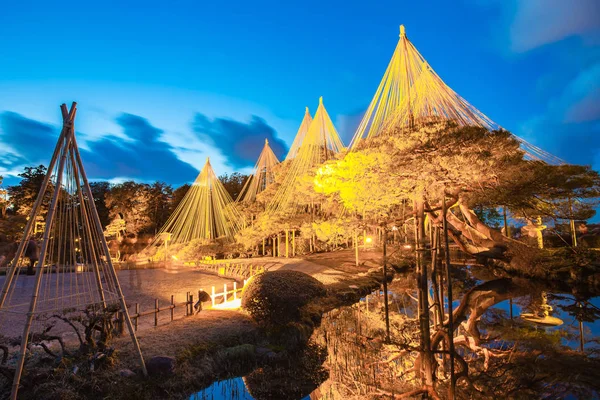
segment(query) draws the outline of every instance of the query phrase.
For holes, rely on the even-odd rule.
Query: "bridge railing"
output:
[[[266,271],[266,267],[263,265],[257,265],[242,263],[233,263],[225,261],[216,263],[214,262],[207,263],[203,260],[198,262],[187,262],[183,265],[190,266],[196,266],[208,272],[214,273],[220,276],[242,280],[251,278],[251,277]]]

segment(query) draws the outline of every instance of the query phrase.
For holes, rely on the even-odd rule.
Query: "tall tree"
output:
[[[136,237],[145,230],[148,230],[151,224],[151,220],[149,214],[150,194],[149,185],[141,184],[131,181],[127,181],[120,184],[114,185],[105,197],[106,205],[109,211],[109,216],[111,220],[121,218],[125,221],[125,225],[127,234]]]
[[[0,175],[0,218],[6,218],[6,214],[8,205],[8,200],[7,196],[8,194],[7,190],[2,187],[3,180],[3,176]]]
[[[90,186],[94,200],[95,205],[98,212],[101,223],[103,230],[110,222],[109,211],[107,207],[105,198],[107,194],[110,190],[110,183],[103,181],[96,182],[90,182]]]
[[[153,234],[157,233],[167,220],[170,214],[170,205],[173,194],[173,190],[172,186],[165,183],[156,181],[148,189],[149,198],[148,207],[148,211],[150,220],[150,224],[149,228]]]
[[[174,211],[183,199],[187,193],[191,186],[191,185],[187,183],[183,185],[174,190],[173,191],[171,201],[171,205],[170,212]]]
[[[29,215],[43,182],[47,172],[47,168],[42,165],[35,167],[25,167],[24,172],[18,175],[22,180],[16,185],[8,187],[8,193],[15,213],[22,215]],[[42,215],[44,215],[48,205],[51,194],[49,189],[47,192],[47,197],[42,204]]]
[[[237,172],[230,174],[224,174],[218,177],[221,182],[222,182],[224,187],[232,198],[234,200],[236,200],[242,190],[245,183],[249,177],[248,175],[244,175]]]

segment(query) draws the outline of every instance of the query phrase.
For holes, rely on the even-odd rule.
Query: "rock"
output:
[[[272,350],[266,347],[256,347],[255,351],[257,356],[261,357],[271,352],[272,352]]]
[[[146,362],[146,367],[150,375],[170,375],[174,373],[176,363],[175,359],[171,357],[161,356],[155,356]]]
[[[136,376],[136,374],[132,371],[129,369],[123,369],[119,371],[119,374],[120,376],[128,378]]]

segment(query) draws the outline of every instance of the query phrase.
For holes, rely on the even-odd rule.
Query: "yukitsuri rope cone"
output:
[[[285,159],[285,161],[291,160],[297,156],[300,147],[309,128],[312,121],[312,118],[309,112],[309,108],[306,107],[304,116],[296,135],[292,144]]]
[[[243,226],[243,220],[232,199],[216,175],[208,158],[202,170],[178,206],[156,236],[152,245],[158,245],[168,237],[170,244],[184,244],[196,239],[204,239],[210,241],[221,238],[227,241],[233,241],[235,235]]]
[[[393,131],[394,128],[411,127],[435,118],[452,120],[460,126],[479,126],[489,130],[496,130],[502,128],[494,122],[446,85],[406,36],[405,28],[401,24],[399,41],[388,66],[371,102],[357,129],[350,145],[351,150],[355,150],[365,141],[387,131]],[[562,160],[516,136],[528,158],[546,162],[550,164],[563,164]]]
[[[80,313],[91,310],[98,312],[109,310],[121,310],[134,347],[138,354],[144,375],[146,370],[143,358],[128,312],[123,294],[114,268],[76,141],[74,126],[76,102],[69,111],[65,104],[61,105],[63,127],[39,193],[31,212],[15,257],[6,276],[0,297],[0,327],[22,329],[21,344],[11,394],[11,399],[16,399],[23,371],[26,367],[26,353],[30,337],[41,333],[49,324],[53,315]],[[37,218],[46,213],[45,222],[39,247],[33,235],[33,226]],[[25,258],[29,258],[31,276],[25,273]],[[35,262],[37,249],[39,249],[39,259]]]
[[[255,168],[254,174],[249,177],[237,198],[236,201],[249,202],[253,202],[256,200],[256,196],[267,188],[275,179],[273,168],[279,163],[279,161],[269,145],[268,140],[265,138],[265,144],[258,158]]]
[[[324,106],[322,96],[319,100],[319,105],[310,126],[299,147],[297,154],[290,162],[289,169],[275,195],[267,207],[267,212],[271,213],[285,210],[289,206],[297,205],[298,201],[295,195],[295,188],[298,184],[298,179],[302,177],[313,168],[332,158],[344,149],[343,144]]]

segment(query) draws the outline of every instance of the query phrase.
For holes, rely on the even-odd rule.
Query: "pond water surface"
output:
[[[545,338],[559,337],[554,347],[570,348],[576,351],[580,350],[580,318],[582,323],[586,351],[599,348],[598,339],[600,335],[600,297],[583,298],[578,294],[556,292],[549,287],[525,281],[526,288],[518,288],[512,300],[512,321],[510,300],[501,301],[489,308],[482,317],[480,328],[483,337],[486,333],[486,327],[502,325],[510,337],[497,339],[488,346],[497,349],[506,346],[516,346],[514,336],[510,333],[513,325],[515,330],[528,331]],[[388,374],[389,382],[398,379],[396,374],[377,366],[377,357],[384,358],[390,354],[379,350],[384,347],[371,337],[378,331],[369,320],[381,319],[383,306],[381,291],[370,294],[368,309],[364,298],[357,304],[333,311],[324,317],[322,325],[315,332],[313,338],[317,344],[327,347],[328,355],[325,365],[330,375],[324,386],[315,385],[315,390],[310,396],[285,397],[290,400],[344,398],[337,392],[331,394],[331,382],[336,380],[355,381],[365,380],[355,393],[371,393],[371,389],[377,390],[379,382],[378,374]],[[209,387],[190,396],[190,400],[211,400],[224,399],[240,400],[280,398],[276,396],[265,396],[264,387],[269,381],[268,376],[262,376],[262,396],[252,397],[252,385],[248,388],[248,378],[237,377],[216,382]],[[409,317],[413,320],[416,313],[416,303],[410,293],[414,275],[398,275],[390,285],[390,318],[392,325]],[[453,307],[457,307],[467,290],[487,280],[475,277],[476,273],[467,268],[454,279],[455,293]],[[520,316],[524,312],[539,313],[543,303],[552,308],[549,314],[563,321],[561,326],[546,327],[525,322]],[[369,346],[378,348],[376,356],[364,349]],[[367,336],[366,344],[356,342],[355,337]],[[297,385],[291,373],[289,385]],[[355,342],[344,348],[349,341]],[[248,371],[250,376],[256,371]]]

